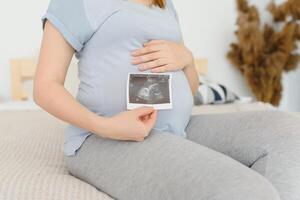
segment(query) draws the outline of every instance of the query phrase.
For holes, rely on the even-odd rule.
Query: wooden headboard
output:
[[[197,69],[198,74],[203,75],[207,75],[208,73],[208,60],[206,59],[202,59],[196,58],[195,61],[196,71]]]
[[[10,61],[11,73],[11,95],[13,100],[22,101],[24,101],[28,99],[28,95],[26,91],[24,90],[23,85],[22,86],[23,81],[33,79],[35,74],[36,64],[36,60],[34,59],[13,59]],[[195,62],[196,68],[199,74],[206,75],[208,71],[208,63],[207,59],[195,59]]]
[[[17,100],[19,101],[26,100],[28,99],[28,95],[22,86],[23,81],[33,79],[34,77],[36,66],[36,61],[33,59],[13,59],[10,61],[11,73],[11,95],[13,100]]]

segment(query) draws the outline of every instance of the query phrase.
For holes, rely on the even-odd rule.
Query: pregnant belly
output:
[[[126,88],[128,72],[119,73],[109,77],[99,77],[97,82],[96,87],[93,88],[93,92],[84,92],[79,90],[78,96],[78,100],[87,107],[91,110],[103,116],[112,116],[121,112],[126,111]],[[164,131],[172,132],[179,135],[186,135],[184,130],[189,120],[190,115],[192,110],[193,103],[193,99],[189,85],[185,75],[181,70],[177,72],[171,72],[172,76],[172,94],[173,108],[168,110],[162,110],[158,111],[158,117],[154,129]],[[85,94],[89,94],[89,93],[93,95],[84,96]],[[104,76],[104,74],[100,75]]]
[[[182,71],[173,73],[172,78],[172,92],[173,108],[169,110],[162,110],[158,112],[158,118],[156,123],[154,129],[158,130],[171,132],[181,136],[185,136],[185,129],[189,121],[190,116],[192,111],[193,103],[193,99],[189,84],[184,73]]]

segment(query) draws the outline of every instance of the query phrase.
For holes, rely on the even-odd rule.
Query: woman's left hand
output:
[[[153,40],[144,44],[143,48],[133,51],[131,55],[133,56],[132,64],[137,65],[140,71],[144,71],[149,70],[154,73],[158,73],[182,70],[193,63],[193,55],[182,43],[178,43],[170,41],[160,40]]]

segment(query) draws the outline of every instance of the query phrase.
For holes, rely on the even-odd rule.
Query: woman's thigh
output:
[[[88,138],[77,152],[76,156],[66,157],[69,170],[71,174],[87,182],[116,199],[123,200],[154,200],[180,200],[185,199],[194,200],[241,200],[277,200],[278,196],[272,185],[264,178],[258,174],[230,158],[193,142],[168,133],[165,133],[152,131],[150,135],[142,142],[120,141],[107,139],[92,135]]]
[[[227,155],[231,157],[263,175],[272,183],[277,190],[283,200],[296,200],[300,199],[300,120],[287,113],[276,111],[262,111],[258,112],[247,112],[231,114],[209,115],[200,115],[192,117],[187,128],[187,138],[197,143]]]
[[[260,158],[262,158],[273,152],[273,153],[277,151],[281,152],[286,150],[291,151],[296,151],[293,153],[300,153],[300,120],[286,113],[278,111],[257,111],[253,112],[230,113],[226,114],[198,115],[192,116],[186,130],[187,132],[187,139],[227,155],[250,167]]]

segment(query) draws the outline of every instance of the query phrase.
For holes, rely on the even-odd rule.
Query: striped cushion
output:
[[[195,105],[214,104],[220,104],[231,103],[237,100],[239,100],[239,97],[225,86],[223,85],[210,80],[206,77],[201,75],[200,80],[200,84],[197,92],[194,98],[194,101]]]

